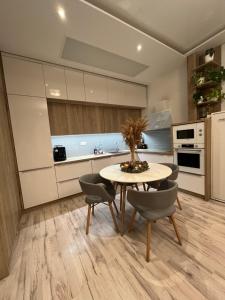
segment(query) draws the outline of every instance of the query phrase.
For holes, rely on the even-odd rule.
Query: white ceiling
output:
[[[6,0],[8,1],[0,0],[0,50],[21,55],[82,69],[116,77],[142,83],[148,83],[159,75],[172,69],[184,62],[186,57],[181,53],[107,13],[84,1],[80,0]],[[66,37],[74,39],[142,64],[150,67],[134,77],[127,76],[67,60],[62,58],[62,53]],[[169,31],[167,24],[171,19],[168,15],[172,8],[168,8],[175,2],[187,3],[183,7],[186,9],[188,2],[193,2],[196,10],[196,2],[210,2],[207,0],[196,1],[190,0],[171,0],[166,2],[166,9],[164,9],[164,16],[159,14],[158,18],[154,17],[155,23],[159,25],[160,30],[164,30],[164,34],[172,34],[175,27],[179,34],[180,38],[179,43],[184,43],[186,39],[182,35],[186,36],[187,41],[196,42],[196,36],[191,40],[191,32],[187,30],[182,33],[181,27],[180,23],[171,22]],[[134,7],[137,7],[137,3],[141,3],[139,17],[144,11],[145,20],[148,16],[147,9],[144,5],[152,2],[156,8],[158,3],[163,1],[133,0]],[[62,21],[57,14],[57,8],[59,4],[65,9],[66,15],[66,20]],[[128,8],[131,1],[125,0],[115,1],[103,0],[108,4],[116,3],[117,6],[122,3],[127,3]],[[214,45],[218,39],[225,41],[223,34],[219,34],[216,38],[211,40],[209,45]],[[136,49],[137,44],[142,44],[142,51],[138,52]],[[190,13],[189,18],[192,24],[192,14]],[[149,9],[149,17],[153,13]],[[219,11],[223,8],[221,3]],[[179,21],[183,21],[180,15]],[[186,49],[190,46],[186,44]],[[170,39],[175,37],[169,36]],[[215,1],[219,3],[223,1]]]
[[[154,0],[86,0],[89,2],[105,10],[123,20],[129,24],[158,39],[182,53],[186,53],[219,32],[225,29],[225,0],[162,0],[158,1]]]

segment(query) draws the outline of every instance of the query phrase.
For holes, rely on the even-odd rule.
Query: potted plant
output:
[[[202,72],[194,72],[192,76],[192,81],[195,86],[200,86],[206,82],[206,77],[204,73]]]
[[[206,98],[208,102],[209,101],[210,102],[211,101],[215,102],[220,101],[225,99],[225,93],[223,93],[221,87],[219,88],[212,88],[208,94]]]
[[[212,48],[208,49],[205,51],[205,63],[207,63],[214,60],[214,58],[215,50]]]
[[[127,144],[130,150],[131,158],[132,159],[128,162],[124,162],[120,164],[121,170],[125,172],[132,173],[139,173],[144,171],[148,169],[148,165],[146,161],[142,162],[135,159],[135,151],[138,144],[140,144],[141,140],[142,133],[147,127],[147,122],[144,118],[132,119],[130,118],[123,124],[121,128],[121,132],[126,144]]]
[[[200,104],[204,102],[204,97],[202,93],[200,92],[202,91],[196,91],[193,95],[193,100],[196,104]]]

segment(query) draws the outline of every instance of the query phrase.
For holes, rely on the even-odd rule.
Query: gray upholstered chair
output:
[[[179,167],[177,165],[170,163],[163,163],[161,164],[167,166],[172,169],[172,173],[167,179],[169,180],[176,181],[176,180],[178,176],[179,171]],[[147,183],[147,190],[144,184],[143,187],[144,185],[144,190],[146,190],[148,191],[151,187],[157,189],[159,189],[162,181],[154,181],[156,182],[151,182]],[[178,195],[176,200],[179,208],[181,211],[182,209],[182,207]]]
[[[150,259],[150,248],[151,228],[151,224],[161,218],[168,217],[173,225],[176,234],[180,245],[182,245],[180,237],[175,223],[174,214],[176,210],[174,203],[177,197],[177,185],[175,181],[164,180],[160,186],[160,190],[155,191],[151,192],[143,191],[128,190],[127,198],[129,202],[134,208],[129,227],[129,231],[132,230],[135,220],[136,213],[139,212],[142,217],[146,219],[147,225],[147,235],[146,258],[147,263]]]
[[[85,195],[86,195],[85,200],[85,201],[88,205],[88,211],[86,229],[86,234],[90,233],[89,232],[89,228],[91,215],[91,209],[94,216],[94,208],[97,204],[101,203],[108,204],[116,230],[117,231],[119,231],[112,205],[112,202],[117,210],[116,205],[114,201],[115,197],[115,190],[113,186],[110,181],[107,180],[102,178],[99,174],[88,174],[79,178],[79,182],[82,190]]]

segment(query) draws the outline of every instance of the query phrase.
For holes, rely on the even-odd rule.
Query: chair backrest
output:
[[[99,174],[87,174],[85,175],[84,175],[79,178],[79,182],[83,193],[86,195],[93,195],[101,197],[104,201],[111,201],[113,196],[108,193],[106,187],[111,188],[111,183],[107,180],[103,179]]]
[[[176,180],[178,176],[179,170],[179,169],[178,165],[171,163],[162,163],[162,165],[164,165],[170,168],[171,168],[172,172],[172,174],[166,179],[171,180]]]
[[[128,190],[127,197],[128,201],[137,209],[142,210],[157,210],[164,209],[168,208],[173,205],[176,200],[177,196],[177,183],[173,181],[168,180],[164,180],[162,186],[159,191],[154,191],[148,192],[142,191],[138,191],[130,189]]]

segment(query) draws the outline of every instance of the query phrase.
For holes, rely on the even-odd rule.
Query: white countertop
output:
[[[87,160],[98,159],[106,157],[118,156],[119,155],[129,154],[130,151],[128,150],[123,150],[116,153],[108,153],[108,152],[101,154],[93,154],[77,156],[70,157],[63,161],[55,162],[54,161],[54,165],[64,164],[69,163],[81,161]],[[172,155],[172,152],[164,151],[160,151],[158,152],[154,150],[154,151],[150,149],[137,149],[136,152],[139,153],[149,153],[163,155]]]

